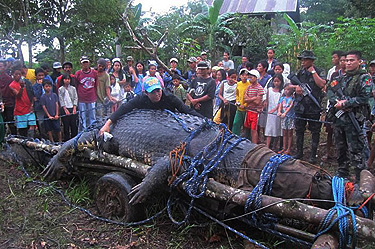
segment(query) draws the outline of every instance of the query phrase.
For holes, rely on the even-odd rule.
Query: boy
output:
[[[44,117],[44,112],[42,107],[40,103],[40,99],[41,97],[44,93],[43,84],[42,85],[43,80],[45,77],[45,71],[41,68],[37,68],[36,70],[35,68],[35,73],[36,79],[34,84],[32,87],[33,92],[34,96],[34,112],[36,116],[37,120],[37,124],[39,129],[40,135],[45,134],[43,125]]]
[[[260,75],[258,71],[253,69],[253,70],[249,71],[249,78],[250,84],[247,89],[244,96],[244,102],[247,103],[246,111],[247,111],[246,115],[246,119],[244,125],[245,128],[251,128],[251,139],[253,143],[258,143],[258,131],[257,133],[258,115],[260,111],[262,111],[263,107],[262,100],[265,93],[263,88],[258,82]]]
[[[248,80],[247,81],[249,71],[245,68],[240,70],[240,78],[241,80],[237,82],[236,95],[236,100],[237,110],[234,118],[232,132],[235,134],[240,135],[241,133],[241,129],[244,123],[246,115],[246,111],[245,109],[247,104],[244,102],[244,98],[246,90],[250,84]]]
[[[33,97],[34,97],[32,89],[31,84],[28,80],[21,78],[22,72],[22,68],[17,64],[12,68],[13,78],[13,82],[9,86],[11,90],[15,97],[14,115],[16,122],[16,126],[20,135],[25,137],[27,136],[34,137],[34,134],[36,126],[36,119],[35,115],[33,111]]]
[[[185,103],[186,97],[187,92],[186,91],[182,85],[181,82],[180,76],[178,75],[173,75],[172,77],[172,81],[174,86],[173,90],[173,94],[178,97],[181,101]]]
[[[131,85],[129,81],[126,81],[124,85],[124,94],[123,98],[122,103],[126,103],[128,102],[135,97],[135,93],[132,90],[132,89]]]
[[[46,132],[47,130],[48,136],[50,141],[54,142],[53,137],[52,131],[58,132],[57,133],[59,142],[62,142],[62,138],[58,113],[59,104],[58,103],[58,98],[56,94],[52,92],[52,84],[49,80],[45,79],[43,81],[43,88],[45,92],[41,97],[40,102],[42,107],[44,111],[46,120],[44,122]]]

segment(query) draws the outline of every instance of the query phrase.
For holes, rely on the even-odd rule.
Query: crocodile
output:
[[[121,118],[111,126],[110,134],[114,136],[106,141],[98,138],[98,129],[87,131],[63,144],[59,151],[50,161],[42,174],[48,179],[58,179],[73,170],[68,161],[74,154],[75,144],[92,144],[96,141],[100,141],[100,148],[109,153],[133,159],[152,166],[140,184],[136,185],[131,192],[131,204],[144,202],[159,186],[167,185],[167,180],[171,173],[169,153],[183,142],[190,138],[186,155],[192,158],[202,151],[219,136],[221,136],[223,129],[210,121],[196,116],[159,110],[134,110]],[[238,144],[231,149],[209,176],[220,182],[237,188],[246,189],[257,184],[261,171],[267,162],[275,153],[263,145],[257,145],[244,138]],[[273,184],[271,195],[276,197],[287,198],[307,197],[315,198],[332,200],[331,180],[319,173],[319,169],[303,161],[290,158],[281,164],[278,169]],[[228,145],[235,143],[240,137],[234,135],[229,140]],[[196,136],[191,136],[192,132],[196,132]]]

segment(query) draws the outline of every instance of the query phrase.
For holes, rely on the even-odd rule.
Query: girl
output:
[[[78,134],[78,119],[77,110],[78,98],[76,88],[70,85],[72,81],[71,75],[65,72],[62,76],[61,81],[63,85],[58,89],[60,106],[61,106],[61,113],[63,114],[61,118],[63,125],[64,141],[67,141]]]
[[[279,101],[278,112],[277,116],[281,117],[281,126],[283,133],[283,150],[279,153],[283,153],[289,155],[291,150],[292,141],[294,125],[293,115],[292,111],[293,103],[293,94],[294,88],[290,85],[292,84],[286,84],[284,92],[285,96],[282,96]]]
[[[281,123],[280,118],[277,114],[278,107],[278,103],[281,95],[281,91],[284,83],[282,74],[275,74],[272,79],[273,83],[273,87],[266,89],[267,93],[266,101],[268,114],[267,113],[267,118],[265,130],[266,142],[267,147],[270,148],[271,137],[275,137],[277,145],[277,140],[281,135]]]
[[[222,84],[227,81],[227,75],[225,71],[226,70],[221,69],[216,72],[216,87],[215,92],[214,107],[213,112],[215,116],[219,115],[216,119],[220,120],[220,114],[219,108],[221,107],[222,103],[222,101],[218,95]]]
[[[148,74],[143,78],[143,82],[145,82],[146,79],[150,77],[156,77],[159,81],[163,89],[165,88],[164,86],[164,82],[159,72],[157,74],[157,65],[152,63],[150,63],[148,67],[149,71],[148,69]],[[144,88],[142,84],[142,93],[144,90]]]
[[[221,85],[220,90],[218,95],[221,100],[222,100],[221,111],[221,122],[225,124],[226,124],[230,131],[231,130],[232,130],[233,123],[237,108],[235,102],[236,104],[236,97],[237,79],[236,70],[232,69],[228,71],[228,80],[224,81]],[[224,70],[221,69],[219,72]]]
[[[120,86],[116,80],[115,76],[112,73],[110,76],[110,84],[112,100],[112,104],[111,111],[114,112],[117,110],[117,104],[120,99]]]
[[[138,77],[138,82],[135,83],[134,90],[133,90],[136,95],[138,95],[142,93],[143,84],[143,80],[146,75],[146,71],[143,63],[142,62],[138,62],[137,64],[136,62],[136,69],[135,69],[137,77]]]

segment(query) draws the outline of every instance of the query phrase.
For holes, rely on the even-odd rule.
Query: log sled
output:
[[[96,151],[94,144],[79,145],[76,153],[73,167],[76,174],[90,171],[103,173],[95,188],[95,199],[99,212],[106,217],[120,217],[125,223],[137,219],[137,209],[131,206],[127,195],[131,190],[146,174],[150,166],[131,159],[103,152]],[[272,196],[262,195],[261,206],[261,213],[270,213],[282,219],[288,219],[300,221],[312,227],[317,228],[326,216],[329,210],[310,205],[297,199],[284,199]],[[11,150],[3,151],[0,155],[1,160],[15,160],[14,155],[22,162],[26,163],[47,165],[48,161],[58,152],[62,146],[42,141],[9,136],[5,139]],[[371,213],[370,218],[364,218],[360,213],[356,213],[355,220],[358,241],[358,245],[375,245],[375,223],[372,219],[373,210],[372,208],[375,203],[375,178],[369,171],[363,170],[360,177],[359,190]],[[236,208],[228,210],[239,210],[239,207],[244,207],[251,191],[234,188],[209,178],[204,196],[205,204],[209,203],[212,213],[218,213],[219,203],[224,203],[228,206],[232,205]],[[328,232],[316,237],[316,229],[312,229],[315,233],[301,228],[301,226],[293,227],[293,223],[276,223],[274,229],[281,233],[297,238],[310,244],[312,248],[339,248],[339,226],[336,222]],[[109,210],[108,199],[112,198],[115,194],[117,202],[113,210]],[[351,232],[353,227],[353,221],[348,219],[348,231]],[[241,215],[237,213],[228,213],[226,217]],[[184,188],[183,182],[178,188]],[[335,215],[332,219],[338,218]]]

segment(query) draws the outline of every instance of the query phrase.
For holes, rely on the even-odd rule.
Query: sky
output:
[[[164,13],[168,11],[172,6],[179,6],[187,4],[188,0],[136,0],[132,3],[135,5],[139,3],[143,4],[142,5],[142,10],[145,11],[151,11],[159,13]]]

